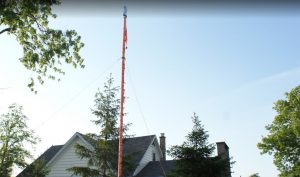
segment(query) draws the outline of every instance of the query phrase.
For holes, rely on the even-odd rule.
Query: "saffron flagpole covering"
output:
[[[127,9],[125,5],[124,7],[123,17],[124,19],[123,33],[122,58],[122,64],[121,69],[122,67],[121,76],[121,90],[120,109],[120,118],[119,137],[119,143],[118,162],[118,177],[122,177],[122,171],[123,153],[123,124],[124,106],[124,101],[125,97],[124,96],[125,90],[124,86],[125,74],[125,51],[127,47],[127,28],[126,23],[127,13]]]

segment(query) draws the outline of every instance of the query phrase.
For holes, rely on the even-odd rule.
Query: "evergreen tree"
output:
[[[107,83],[104,84],[104,89],[102,93],[98,88],[98,92],[95,95],[95,104],[92,112],[98,119],[91,121],[101,128],[99,134],[88,134],[84,137],[93,145],[94,149],[89,149],[89,148],[79,144],[76,145],[76,152],[81,156],[79,157],[88,159],[88,167],[73,167],[68,170],[72,171],[76,175],[80,175],[83,177],[117,177],[118,146],[119,134],[118,132],[119,130],[117,122],[119,114],[120,102],[118,98],[119,87],[113,87],[113,79],[110,74]],[[130,157],[125,155],[124,160],[124,166],[123,173],[126,177],[133,168],[129,163]]]
[[[250,177],[260,177],[259,174],[260,173],[255,173],[249,176]]]
[[[187,140],[181,145],[172,146],[168,151],[168,154],[173,157],[176,161],[175,169],[167,176],[170,177],[220,177],[228,174],[229,170],[228,172],[229,159],[225,159],[218,156],[212,157],[215,148],[214,148],[213,144],[208,144],[208,138],[209,136],[202,126],[198,116],[194,113],[192,120],[194,124],[192,131],[186,136]]]

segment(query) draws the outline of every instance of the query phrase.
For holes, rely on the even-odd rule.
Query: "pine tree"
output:
[[[259,174],[260,173],[255,173],[249,176],[250,177],[260,177]]]
[[[116,177],[117,175],[118,142],[119,138],[119,130],[117,122],[119,114],[120,102],[118,98],[119,87],[113,86],[113,79],[111,74],[107,81],[104,85],[104,89],[102,93],[98,88],[98,92],[95,95],[95,104],[93,109],[91,109],[93,113],[98,119],[91,121],[101,128],[99,134],[89,134],[85,135],[85,139],[86,139],[93,145],[94,149],[89,149],[89,148],[79,144],[76,145],[76,152],[81,156],[79,157],[88,159],[88,167],[73,167],[68,170],[71,171],[76,175],[80,175],[83,177]],[[125,177],[132,169],[132,167],[129,162],[130,158],[125,156],[124,159],[124,171],[123,173]]]
[[[209,136],[201,124],[201,122],[196,114],[194,113],[192,120],[194,124],[192,131],[186,136],[187,140],[181,145],[172,146],[168,151],[168,154],[173,157],[176,161],[175,169],[167,177],[219,177],[224,175],[228,168],[229,159],[225,159],[217,156],[215,157],[211,157],[215,149],[213,145],[208,143],[208,138]]]

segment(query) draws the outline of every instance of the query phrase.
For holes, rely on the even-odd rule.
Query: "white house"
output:
[[[165,137],[163,132],[160,137],[160,144],[156,136],[156,135],[143,136],[139,137],[129,138],[124,141],[124,145],[123,150],[124,154],[134,154],[132,161],[136,167],[132,174],[133,177],[165,177],[168,172],[174,167],[175,161],[171,160],[166,161],[166,146]],[[43,159],[48,167],[50,168],[50,172],[46,177],[78,177],[66,170],[72,167],[79,166],[87,166],[87,159],[81,159],[75,151],[75,145],[80,144],[92,149],[94,148],[91,143],[87,140],[83,134],[76,132],[64,145],[60,145],[52,146],[43,153],[38,159]],[[221,142],[217,144],[218,155],[225,155],[229,157],[228,148],[225,142]],[[30,177],[29,168],[25,168],[21,173],[15,177]]]

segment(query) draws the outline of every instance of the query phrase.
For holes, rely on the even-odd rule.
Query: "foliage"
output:
[[[260,177],[259,174],[260,173],[256,173],[249,176],[250,177]]]
[[[295,87],[297,88],[292,89],[290,93],[285,93],[286,99],[284,100],[278,100],[275,104],[273,108],[277,113],[272,123],[266,126],[269,133],[266,137],[263,137],[261,142],[257,144],[261,152],[263,154],[267,153],[274,156],[274,163],[277,167],[280,172],[280,176],[283,177],[293,176],[294,177],[300,176],[300,158],[299,160],[300,152],[300,86]]]
[[[84,45],[81,41],[81,38],[75,30],[68,30],[64,31],[57,29],[53,29],[49,27],[49,18],[56,18],[56,15],[52,13],[52,6],[61,4],[59,0],[0,0],[0,28],[0,34],[6,33],[14,36],[23,49],[23,55],[20,59],[21,63],[25,66],[25,68],[34,72],[36,76],[31,78],[31,82],[27,86],[34,92],[35,81],[38,80],[40,84],[44,83],[45,78],[60,80],[56,76],[60,74],[65,74],[61,67],[63,63],[70,64],[75,68],[78,66],[84,68],[83,59],[79,54],[80,50]]]
[[[28,144],[35,145],[39,139],[35,136],[33,130],[29,129],[26,123],[27,118],[22,112],[22,107],[15,104],[12,104],[9,108],[8,114],[1,115],[0,124],[0,177],[9,177],[13,166],[15,165],[22,168],[26,167],[27,163],[25,162],[26,158],[32,158],[31,152],[24,147],[26,143]]]
[[[20,173],[20,177],[29,177],[27,176],[34,177],[46,177],[47,173],[48,175],[50,171],[50,168],[46,166],[46,164],[44,160],[42,159],[38,159],[35,161],[27,167],[26,168],[22,173],[21,175]]]
[[[76,152],[81,156],[79,157],[88,159],[88,167],[73,167],[68,170],[71,171],[76,175],[79,175],[83,177],[117,177],[118,146],[119,130],[117,125],[117,121],[119,114],[120,102],[117,95],[119,88],[113,86],[113,78],[110,76],[108,79],[107,83],[105,83],[103,93],[98,88],[98,92],[95,95],[95,102],[94,109],[92,109],[92,113],[98,118],[93,121],[97,126],[101,127],[101,130],[98,135],[96,134],[89,134],[85,135],[85,139],[86,139],[93,145],[93,149],[87,147],[79,144],[76,145]],[[133,166],[130,163],[130,156],[125,156],[123,159],[123,173],[125,177],[133,170]]]
[[[214,146],[208,143],[208,138],[209,136],[201,124],[201,122],[196,114],[194,113],[192,120],[194,124],[192,131],[186,136],[187,140],[181,145],[172,146],[168,151],[168,154],[173,157],[176,161],[176,165],[175,169],[167,176],[172,177],[217,177],[221,176],[228,167],[228,163],[229,159],[225,159],[217,156],[215,157],[211,157],[214,151]]]
[[[41,159],[39,159],[33,163],[32,177],[46,177],[47,173],[48,175],[50,171],[49,167],[47,167],[45,161]]]
[[[100,134],[100,138],[107,140],[114,139],[118,137],[118,131],[117,122],[119,114],[120,105],[120,101],[117,97],[117,93],[119,92],[119,88],[113,86],[113,79],[111,75],[108,79],[107,83],[104,84],[104,89],[103,94],[98,88],[98,92],[95,95],[94,105],[94,109],[91,109],[92,113],[97,117],[97,119],[92,121],[97,125],[100,126],[101,129]]]

